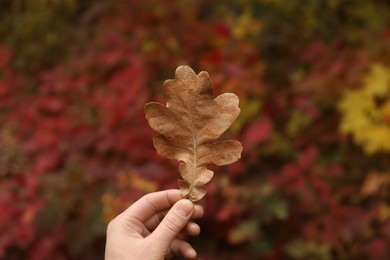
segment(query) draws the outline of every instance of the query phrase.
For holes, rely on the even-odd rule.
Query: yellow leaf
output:
[[[378,219],[383,222],[384,221],[386,221],[390,216],[390,208],[389,204],[386,203],[384,202],[380,204],[378,208]]]
[[[390,69],[386,67],[379,64],[373,64],[370,69],[370,71],[363,79],[363,85],[364,91],[366,91],[368,95],[373,96],[385,96],[389,94],[390,78]]]
[[[338,107],[342,115],[340,126],[341,132],[352,135],[355,142],[360,145],[367,154],[373,154],[379,152],[390,152],[390,69],[380,64],[373,64],[368,73],[362,78],[362,88],[355,90],[350,90],[346,91],[339,102]]]

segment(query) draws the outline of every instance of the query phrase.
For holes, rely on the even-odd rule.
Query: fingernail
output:
[[[186,199],[182,199],[184,200],[181,200],[179,206],[177,208],[178,213],[184,217],[186,217],[192,213],[193,209],[193,203],[190,201]]]

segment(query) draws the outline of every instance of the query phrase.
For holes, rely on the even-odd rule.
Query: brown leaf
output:
[[[238,106],[239,100],[235,94],[225,93],[213,99],[213,90],[211,81],[208,72],[202,71],[197,75],[189,66],[181,66],[176,69],[175,79],[165,81],[163,85],[163,92],[166,102],[166,106],[159,103],[152,102],[145,104],[145,116],[149,124],[153,129],[161,134],[154,137],[153,142],[158,154],[167,158],[180,161],[179,170],[182,177],[179,183],[183,197],[195,201],[200,200],[206,193],[205,185],[213,177],[213,172],[207,168],[208,164],[220,166],[232,163],[241,158],[242,146],[240,142],[232,140],[217,140],[231,125],[241,112]]]
[[[27,157],[17,140],[13,134],[13,130],[11,126],[8,126],[0,130],[0,179],[8,175],[21,173],[27,170],[29,165],[29,162]]]
[[[366,177],[362,185],[362,187],[360,193],[361,196],[364,197],[374,196],[386,191],[390,185],[390,172],[370,172]]]

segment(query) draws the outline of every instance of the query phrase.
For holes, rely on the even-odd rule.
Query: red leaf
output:
[[[251,148],[257,144],[265,142],[269,140],[272,129],[272,125],[270,121],[270,120],[263,118],[263,119],[253,122],[244,133],[243,142],[243,146],[249,148]]]
[[[61,112],[64,108],[64,102],[61,100],[57,98],[52,97],[48,97],[40,100],[40,106],[42,110],[50,112],[55,113]]]
[[[306,170],[310,168],[315,162],[318,156],[318,149],[314,146],[310,146],[312,147],[307,148],[304,152],[299,155],[298,161],[299,165],[302,169],[302,170]]]
[[[2,46],[0,46],[0,68],[8,67],[7,66],[11,57],[11,53]]]
[[[389,252],[388,248],[388,244],[386,240],[378,238],[379,239],[376,239],[369,244],[368,249],[370,257],[370,259],[388,259],[390,255]]]
[[[36,162],[34,169],[35,171],[40,172],[44,172],[51,171],[57,168],[59,164],[63,158],[62,154],[58,151],[52,150],[53,151],[48,150],[50,151],[40,153],[37,157]]]
[[[229,27],[223,24],[218,24],[214,26],[214,31],[216,35],[222,38],[227,38],[231,37],[231,32]]]
[[[58,243],[55,238],[48,236],[39,241],[33,248],[30,252],[29,254],[29,258],[33,260],[44,259],[51,259],[55,251],[56,243]]]

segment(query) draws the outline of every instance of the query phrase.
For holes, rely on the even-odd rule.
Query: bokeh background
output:
[[[103,259],[106,227],[109,220],[145,193],[177,187],[177,163],[158,157],[152,145],[153,132],[144,119],[143,105],[151,101],[163,102],[161,87],[164,80],[172,78],[178,65],[188,64],[197,72],[208,70],[214,85],[215,95],[226,92],[236,93],[240,99],[241,115],[224,137],[242,141],[244,148],[241,160],[232,165],[216,168],[204,202],[206,216],[199,221],[202,231],[201,237],[190,238],[201,259],[390,259],[390,2],[383,0],[232,0],[228,1],[206,0],[121,0],[0,0],[0,259]]]

